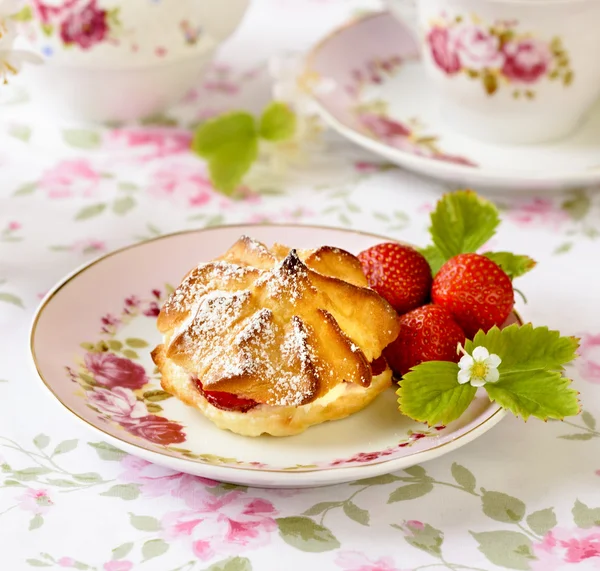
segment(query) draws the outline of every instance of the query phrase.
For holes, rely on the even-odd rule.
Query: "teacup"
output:
[[[22,76],[24,81],[30,84],[32,100],[38,100],[46,112],[81,119],[97,121],[124,121],[142,118],[163,111],[198,83],[204,69],[213,56],[216,49],[239,25],[250,0],[85,0],[27,0],[23,9],[16,16],[22,31],[21,45],[40,54],[45,64],[30,68]]]
[[[412,15],[421,48],[423,65],[431,86],[439,98],[441,117],[454,129],[472,137],[491,142],[509,144],[541,143],[565,137],[577,128],[600,95],[600,35],[597,30],[600,19],[600,0],[387,0],[391,12],[405,22]]]

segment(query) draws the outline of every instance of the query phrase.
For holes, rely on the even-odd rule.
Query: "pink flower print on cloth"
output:
[[[39,183],[40,188],[51,198],[56,199],[74,197],[90,197],[94,195],[101,181],[101,176],[90,164],[86,159],[72,159],[62,161],[44,172]]]
[[[541,542],[533,543],[533,552],[536,558],[530,562],[532,571],[566,571],[571,569],[578,571],[596,570],[600,568],[600,527],[588,529],[574,529],[556,528],[547,533]]]
[[[106,137],[106,147],[113,149],[122,149],[130,151],[134,154],[136,159],[142,162],[189,153],[192,137],[192,133],[188,130],[176,128],[133,128],[112,129]]]
[[[508,215],[509,219],[522,226],[545,226],[552,230],[558,230],[563,224],[569,220],[569,215],[564,211],[550,199],[536,198],[530,201],[520,204],[512,208]]]
[[[152,498],[168,495],[191,500],[195,490],[202,490],[204,486],[209,487],[219,486],[218,482],[209,479],[174,471],[168,468],[154,464],[133,456],[127,456],[120,462],[125,471],[118,476],[121,481],[138,485],[143,495]]]
[[[23,510],[28,511],[36,515],[44,514],[53,504],[53,502],[49,496],[47,490],[43,489],[38,489],[30,488],[17,498],[19,500],[19,507]]]
[[[195,162],[192,164],[185,163],[171,164],[166,164],[153,173],[148,189],[148,193],[157,198],[168,200],[177,206],[192,207],[200,207],[211,201],[215,193],[202,164]]]
[[[337,566],[346,571],[409,571],[411,570],[398,568],[391,557],[383,557],[376,559],[371,559],[364,554],[357,551],[342,551],[337,554],[335,561]]]
[[[593,383],[600,384],[600,334],[584,333],[581,337],[580,346],[578,352],[580,356],[576,363],[579,373],[584,380]]]
[[[112,561],[108,562],[103,565],[103,571],[129,571],[133,570],[134,566],[133,562],[125,560],[120,560],[116,561]]]
[[[272,534],[278,528],[275,521],[276,511],[270,502],[263,499],[250,497],[239,491],[231,492],[219,497],[213,496],[201,487],[184,498],[190,509],[166,514],[161,521],[166,540],[171,541],[180,539],[190,543],[194,555],[205,562],[217,555],[235,554],[252,549],[265,546],[270,543]]]

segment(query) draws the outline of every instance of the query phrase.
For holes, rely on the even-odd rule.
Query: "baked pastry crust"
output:
[[[275,435],[294,434],[313,424],[346,416],[362,408],[392,383],[389,369],[373,379],[371,364],[398,334],[398,316],[391,306],[375,292],[369,289],[358,259],[348,252],[327,246],[313,250],[296,250],[277,244],[270,248],[243,235],[221,258],[200,265],[189,273],[163,306],[157,324],[165,340],[153,352],[153,358],[161,373],[163,388],[189,404],[198,408],[217,425],[241,434],[258,435],[260,431]],[[204,390],[226,392],[256,402],[260,405],[244,413],[219,409],[208,402],[196,387],[195,379],[200,379]]]
[[[160,345],[151,353],[162,375],[162,388],[188,405],[197,408],[204,416],[218,427],[245,436],[255,437],[265,434],[279,437],[300,434],[310,427],[328,421],[343,419],[365,408],[381,393],[392,385],[392,371],[388,368],[382,373],[372,378],[370,386],[366,388],[348,383],[343,383],[321,398],[302,406],[258,406],[245,412],[239,412],[220,409],[210,404],[197,389],[193,380],[185,370],[165,358],[164,345]]]

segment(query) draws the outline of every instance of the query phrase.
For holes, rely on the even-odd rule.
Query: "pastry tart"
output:
[[[398,316],[388,302],[368,287],[358,259],[344,250],[327,246],[311,250],[294,250],[280,244],[269,247],[243,235],[224,255],[191,270],[162,307],[156,323],[164,341],[153,350],[152,356],[161,374],[163,388],[187,404],[198,409],[217,426],[248,437],[266,434],[281,436],[297,434],[316,424],[346,417],[364,408],[392,384],[392,373],[381,353],[399,333]]]

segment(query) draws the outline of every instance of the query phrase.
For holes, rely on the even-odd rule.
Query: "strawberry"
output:
[[[473,253],[456,255],[443,265],[433,281],[432,292],[432,302],[448,310],[470,339],[481,329],[486,332],[495,325],[501,326],[509,316],[514,306],[514,292],[510,278],[497,264],[484,256]]]
[[[432,276],[430,267],[426,259],[417,251],[411,247],[396,243],[381,243],[361,252],[358,256],[369,285],[374,290],[387,300],[399,314],[404,314],[426,303],[428,299],[432,282]]]
[[[400,331],[398,337],[384,351],[384,355],[393,371],[398,376],[404,375],[413,367],[425,361],[443,361],[458,362],[460,356],[457,351],[457,345],[465,342],[465,334],[449,313],[444,309],[435,305],[426,305],[403,315],[400,319]]]
[[[200,379],[194,379],[197,388],[204,398],[211,404],[217,408],[228,411],[242,412],[246,412],[259,404],[251,399],[245,399],[234,394],[222,391],[209,391],[204,389]]]

